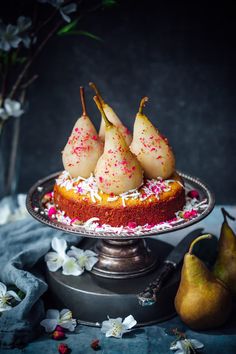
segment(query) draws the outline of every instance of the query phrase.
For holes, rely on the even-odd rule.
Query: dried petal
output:
[[[68,346],[67,344],[61,343],[60,343],[58,347],[58,352],[61,354],[67,354],[71,352],[71,350]]]
[[[91,343],[90,345],[92,349],[96,351],[101,349],[101,347],[99,343],[99,339],[94,339]]]

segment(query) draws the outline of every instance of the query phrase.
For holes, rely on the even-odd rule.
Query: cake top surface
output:
[[[68,198],[87,201],[101,205],[109,205],[113,207],[123,206],[123,207],[141,204],[143,205],[152,202],[165,200],[173,196],[178,191],[184,188],[180,176],[176,173],[172,175],[170,179],[165,180],[161,178],[153,179],[146,179],[140,188],[134,189],[118,195],[104,193],[97,185],[96,178],[92,175],[88,178],[77,177],[73,179],[67,171],[63,171],[56,181],[56,186],[60,188],[60,193]]]

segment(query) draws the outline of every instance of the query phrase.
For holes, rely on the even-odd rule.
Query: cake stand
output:
[[[45,214],[42,199],[45,194],[52,191],[56,179],[60,173],[53,174],[37,182],[29,191],[26,203],[29,213],[37,220],[55,229],[79,236],[79,248],[94,250],[98,255],[98,261],[90,272],[85,272],[80,276],[66,276],[59,270],[55,272],[46,271],[47,280],[50,292],[53,296],[53,302],[60,306],[69,308],[75,317],[79,318],[80,322],[84,324],[97,326],[108,316],[112,318],[125,317],[132,313],[140,326],[155,323],[165,320],[175,315],[174,298],[178,287],[181,269],[177,269],[164,285],[160,292],[157,303],[151,306],[145,307],[140,306],[138,301],[137,296],[150,282],[154,281],[158,273],[158,267],[173,248],[170,245],[153,237],[163,234],[185,229],[203,219],[214,209],[214,196],[208,187],[197,178],[178,172],[183,179],[186,191],[191,190],[197,190],[199,194],[199,200],[206,200],[205,207],[196,216],[190,220],[180,222],[167,229],[138,231],[130,229],[129,232],[120,230],[119,234],[115,233],[110,230],[104,231],[91,230],[83,226],[72,226],[50,218]],[[197,229],[196,236],[203,230]],[[183,230],[183,237],[187,234]]]

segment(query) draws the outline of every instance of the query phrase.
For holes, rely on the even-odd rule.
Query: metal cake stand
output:
[[[64,276],[61,271],[53,272],[46,271],[49,288],[55,302],[60,306],[68,307],[72,311],[74,316],[78,317],[81,323],[91,325],[97,325],[107,318],[107,314],[110,318],[119,317],[124,317],[132,313],[140,326],[160,322],[175,315],[174,298],[179,284],[180,270],[175,271],[173,275],[165,284],[160,292],[157,303],[150,307],[143,307],[138,304],[137,295],[151,282],[155,279],[158,273],[158,267],[172,249],[170,245],[155,238],[149,237],[184,229],[200,221],[208,215],[214,208],[214,196],[208,187],[197,178],[178,172],[184,181],[186,190],[197,190],[201,200],[206,199],[207,206],[194,218],[175,225],[170,229],[156,231],[148,230],[138,234],[132,230],[128,233],[121,231],[119,235],[111,231],[99,232],[87,229],[83,226],[74,226],[61,223],[54,219],[49,218],[43,211],[44,207],[42,200],[45,194],[52,191],[56,179],[60,173],[53,174],[37,182],[30,190],[27,197],[26,205],[29,212],[34,218],[43,223],[58,230],[84,237],[79,244],[80,248],[94,250],[98,255],[98,261],[93,268],[92,272],[86,272],[81,276]]]

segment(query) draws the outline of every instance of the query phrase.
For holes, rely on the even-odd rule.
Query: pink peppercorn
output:
[[[128,227],[133,229],[134,227],[135,229],[137,225],[136,222],[129,222],[128,225]]]
[[[193,198],[199,199],[199,192],[196,190],[192,190],[188,192],[187,195],[188,197]]]
[[[57,211],[55,207],[51,207],[48,211],[48,214],[49,218],[53,218],[51,217],[57,213]]]

